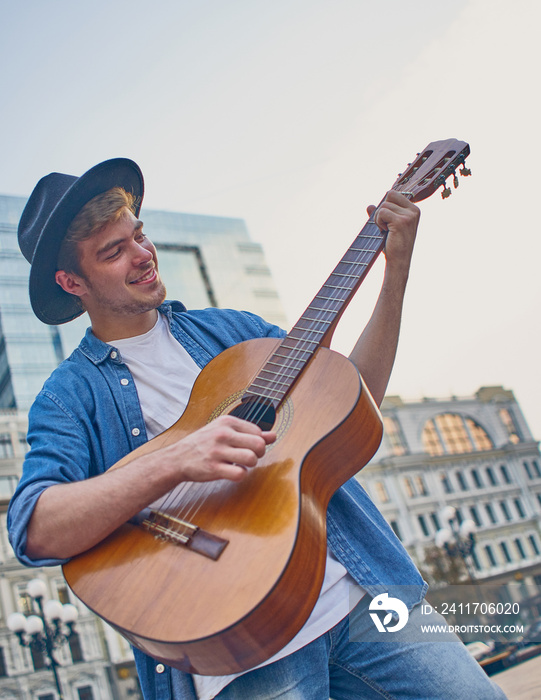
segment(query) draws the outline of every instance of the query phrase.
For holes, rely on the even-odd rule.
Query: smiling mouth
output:
[[[157,278],[157,274],[155,268],[151,268],[149,271],[142,276],[129,283],[132,284],[147,284],[153,282]]]

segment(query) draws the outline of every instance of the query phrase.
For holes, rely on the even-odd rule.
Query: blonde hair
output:
[[[109,224],[116,223],[124,214],[126,209],[135,214],[139,198],[119,187],[115,187],[94,197],[78,213],[69,226],[59,252],[56,269],[81,275],[78,256],[78,243],[91,237],[96,234]]]

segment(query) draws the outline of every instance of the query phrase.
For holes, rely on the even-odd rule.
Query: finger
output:
[[[241,465],[237,464],[223,464],[217,472],[215,478],[216,479],[224,479],[237,482],[245,478],[250,471]]]
[[[252,450],[239,448],[234,448],[230,449],[224,449],[224,450],[221,456],[221,461],[226,464],[232,464],[246,468],[246,469],[250,469],[256,466],[259,460],[259,456],[254,452]]]

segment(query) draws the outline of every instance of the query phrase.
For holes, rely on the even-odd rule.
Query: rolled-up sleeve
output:
[[[10,541],[16,556],[23,564],[31,566],[45,566],[61,564],[66,560],[51,559],[33,560],[26,556],[27,528],[38,499],[47,488],[53,485],[77,481],[87,478],[89,474],[89,451],[83,428],[76,419],[56,397],[48,392],[42,391],[38,396],[29,414],[29,430],[27,438],[30,448],[23,466],[22,476],[8,507],[8,529]]]

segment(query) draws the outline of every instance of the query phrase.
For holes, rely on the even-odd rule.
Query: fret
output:
[[[259,387],[261,389],[275,391],[279,391],[278,387],[277,389],[273,388],[273,386],[263,385],[258,383],[258,379],[261,377],[257,377],[251,385],[250,384],[251,388],[255,387]],[[290,387],[290,382],[281,382],[276,380],[272,380],[273,385],[275,384],[279,384],[286,387]]]
[[[266,367],[261,370],[261,371],[260,375],[258,375],[260,378],[266,381],[275,381],[271,379],[265,380],[265,378],[261,376],[263,373],[267,373],[276,376],[282,376],[289,377],[293,378],[298,373],[292,368],[295,374],[289,374],[285,371],[279,372],[268,369]]]
[[[377,252],[374,249],[370,248],[359,248],[351,247],[348,252],[351,251],[358,253],[373,253]]]
[[[336,272],[334,272],[330,275],[332,276],[334,275],[342,277],[357,279],[359,279],[359,275],[355,274],[351,274]],[[355,265],[357,263],[349,263],[349,262],[345,264],[351,264]],[[341,264],[343,263],[338,263]]]
[[[333,289],[340,290],[351,291],[351,287],[349,287],[341,285],[337,285],[325,284],[324,287],[326,289]]]
[[[370,249],[369,249],[350,247],[348,251],[346,252],[366,253],[373,253],[377,252],[377,251]],[[359,262],[358,264],[362,264],[365,265],[368,263],[363,263]]]
[[[305,349],[293,348],[289,348],[285,346],[282,346],[286,348],[285,349],[289,350],[293,350],[297,352],[298,353],[302,353],[311,354],[311,351]],[[275,356],[280,357],[289,360],[291,359],[290,355],[282,355],[277,351],[272,355]],[[293,358],[293,361],[297,361],[302,362],[301,358]]]
[[[340,303],[344,301],[345,300],[341,299],[333,297],[329,297],[321,296],[319,293],[315,298],[322,300],[335,302]]]
[[[265,366],[270,365],[281,368],[285,367],[285,363],[280,363],[269,360]],[[295,363],[295,362],[300,364],[299,370],[303,365],[304,364],[301,359],[295,358],[287,358],[284,356],[280,356],[290,361]],[[291,367],[294,371],[295,371],[295,367]]]
[[[295,336],[290,333],[289,335],[288,333],[288,338],[296,341],[303,342],[312,343],[317,345],[320,341],[311,340],[308,338],[301,337]],[[324,331],[319,331],[315,330],[317,331],[309,331],[312,333],[324,334]],[[294,349],[296,348],[292,348],[290,349]]]
[[[330,320],[316,319],[305,316],[301,316],[299,320],[299,321],[303,320],[320,323],[323,324],[330,324],[333,322]]]
[[[318,312],[331,313],[335,313],[333,310],[326,308],[317,307],[310,305],[307,310],[313,310]]]

